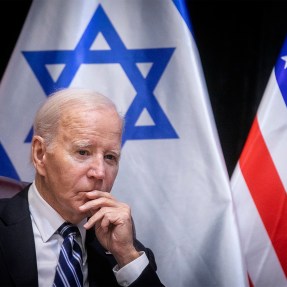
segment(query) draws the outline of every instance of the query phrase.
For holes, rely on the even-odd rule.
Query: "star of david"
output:
[[[77,45],[74,50],[36,51],[26,51],[22,52],[47,96],[48,95],[59,88],[68,87],[71,83],[81,64],[107,64],[116,63],[120,64],[134,88],[136,92],[134,99],[127,111],[125,117],[126,123],[122,145],[128,140],[161,139],[168,139],[179,138],[153,93],[173,53],[175,48],[128,49],[125,46],[106,14],[101,5],[99,5]],[[110,50],[89,50],[96,37],[101,32],[110,47]],[[65,66],[58,79],[54,81],[46,67],[53,64],[64,64]],[[148,112],[155,125],[140,126],[135,124],[145,108]],[[153,63],[148,75],[144,78],[136,64],[139,63]],[[32,136],[33,130],[31,129],[25,141],[30,143]]]

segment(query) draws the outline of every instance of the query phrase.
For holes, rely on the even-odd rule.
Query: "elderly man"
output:
[[[12,198],[0,200],[0,286],[163,286],[156,272],[156,265],[152,251],[144,246],[134,238],[132,217],[130,208],[127,204],[120,202],[110,193],[119,168],[123,119],[117,110],[113,102],[106,97],[90,90],[68,88],[61,90],[50,96],[37,112],[34,123],[34,135],[32,141],[31,156],[35,171],[35,180],[22,191]]]

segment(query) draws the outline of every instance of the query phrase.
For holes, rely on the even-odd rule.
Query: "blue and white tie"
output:
[[[65,222],[60,226],[58,230],[59,234],[61,234],[64,239],[63,243],[61,247],[58,264],[56,268],[56,272],[54,281],[53,286],[60,287],[83,286],[83,275],[82,268],[83,264],[81,248],[74,238],[80,233],[77,227],[69,223]]]

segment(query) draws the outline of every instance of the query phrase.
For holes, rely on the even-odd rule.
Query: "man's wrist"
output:
[[[125,287],[130,285],[132,283],[138,278],[149,263],[149,261],[144,251],[140,251],[142,252],[139,252],[139,257],[138,257],[132,261],[121,268],[120,268],[118,264],[113,268],[113,271],[119,284],[120,285]]]
[[[122,268],[126,265],[135,260],[139,257],[140,257],[140,253],[135,249],[128,253],[126,253],[122,256],[118,256],[117,255],[116,260],[118,264],[119,268]]]

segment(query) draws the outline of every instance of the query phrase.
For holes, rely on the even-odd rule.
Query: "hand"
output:
[[[89,201],[80,207],[81,212],[90,212],[91,216],[84,226],[87,230],[94,226],[96,235],[99,241],[104,248],[113,254],[118,263],[119,267],[122,267],[138,257],[139,257],[139,253],[136,250],[133,244],[133,228],[130,207],[126,204],[118,201],[109,193],[95,190],[87,193]]]

